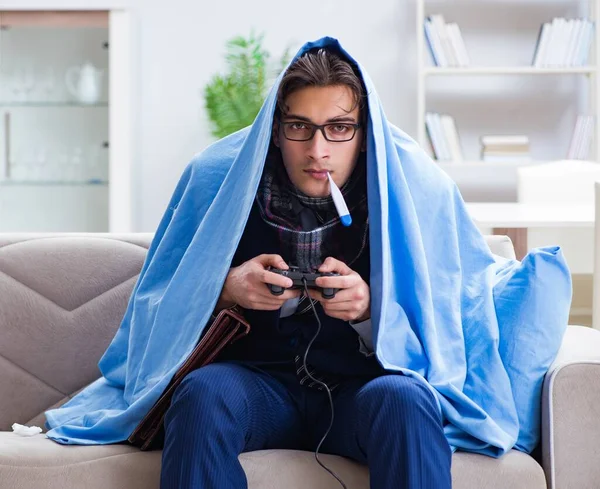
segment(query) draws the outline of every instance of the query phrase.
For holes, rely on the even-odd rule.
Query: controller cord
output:
[[[315,458],[318,464],[337,480],[344,489],[348,489],[343,481],[330,469],[323,464],[319,458],[318,453],[324,441],[328,435],[333,425],[334,419],[334,406],[331,391],[326,383],[312,376],[307,367],[307,360],[308,352],[321,330],[321,323],[314,305],[308,294],[308,290],[307,281],[305,277],[302,278],[305,293],[309,300],[318,325],[317,331],[310,341],[304,354],[303,361],[303,365],[307,375],[314,382],[324,387],[327,393],[329,400],[331,412],[331,419],[328,427],[323,437],[319,443],[315,451]]]

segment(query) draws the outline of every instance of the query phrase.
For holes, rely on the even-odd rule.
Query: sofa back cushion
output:
[[[98,361],[112,339],[119,326],[151,241],[152,234],[113,235],[107,234],[0,234],[0,430],[10,430],[13,422],[26,424],[35,419],[37,426],[43,426],[43,419],[38,416],[50,407],[62,404],[77,391],[99,377]]]

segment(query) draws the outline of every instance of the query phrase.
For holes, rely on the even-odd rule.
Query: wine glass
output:
[[[22,68],[22,84],[24,93],[24,97],[25,101],[31,100],[30,95],[36,84],[35,73],[33,67],[29,65],[27,65]]]
[[[44,101],[52,101],[54,100],[56,85],[57,87],[55,70],[51,67],[47,67],[45,71],[43,77],[40,82],[40,87],[44,97]]]

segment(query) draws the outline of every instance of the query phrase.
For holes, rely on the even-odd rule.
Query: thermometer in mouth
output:
[[[330,186],[330,189],[334,204],[343,225],[349,227],[352,223],[352,219],[342,194],[330,175],[328,171],[327,174]]]

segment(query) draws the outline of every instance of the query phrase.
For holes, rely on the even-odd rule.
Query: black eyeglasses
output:
[[[320,130],[327,141],[334,142],[346,142],[352,140],[361,124],[357,123],[351,123],[337,122],[318,125],[301,121],[293,121],[291,122],[281,122],[283,133],[285,138],[292,141],[308,141],[313,138],[317,130]]]

